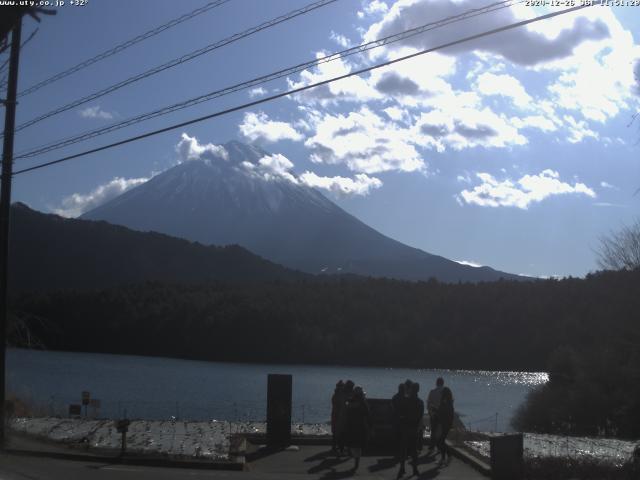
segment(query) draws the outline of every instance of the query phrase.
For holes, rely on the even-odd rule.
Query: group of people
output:
[[[354,459],[354,471],[358,469],[363,448],[365,447],[371,431],[371,416],[362,387],[356,386],[350,379],[345,382],[341,380],[337,383],[332,399],[331,423],[332,435],[332,449],[340,455],[345,454],[345,447],[348,447]]]
[[[331,425],[332,431],[332,449],[339,455],[345,454],[347,447],[355,460],[353,471],[358,469],[362,452],[369,438],[372,426],[370,413],[363,389],[350,380],[345,382],[341,380],[337,383],[332,399]],[[400,465],[399,476],[404,475],[407,458],[411,457],[414,476],[418,474],[418,452],[422,450],[425,426],[425,404],[419,397],[420,385],[416,382],[408,380],[398,386],[398,391],[391,400],[394,432],[398,447],[398,457]],[[430,426],[429,455],[437,448],[440,454],[440,466],[447,464],[451,457],[445,441],[452,426],[454,415],[452,390],[444,386],[443,378],[437,378],[436,387],[429,392],[426,405]]]

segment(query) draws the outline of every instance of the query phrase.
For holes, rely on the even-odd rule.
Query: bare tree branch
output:
[[[608,270],[632,270],[640,267],[640,218],[629,226],[625,225],[619,231],[611,233],[600,238],[600,246],[597,252],[598,258],[598,265],[602,268]]]

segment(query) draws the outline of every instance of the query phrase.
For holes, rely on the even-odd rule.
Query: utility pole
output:
[[[19,17],[12,31],[7,97],[5,101],[5,122],[1,177],[0,206],[0,448],[4,448],[6,437],[6,420],[5,415],[6,409],[5,405],[6,401],[6,377],[5,373],[6,363],[6,348],[8,320],[8,310],[7,306],[8,288],[9,232],[11,197],[14,135],[19,59],[21,40],[22,19]]]

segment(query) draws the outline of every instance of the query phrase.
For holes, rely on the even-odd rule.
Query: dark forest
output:
[[[551,381],[529,398],[529,405],[515,420],[521,429],[619,435],[639,435],[640,421],[629,423],[630,416],[640,420],[640,365],[638,312],[640,308],[640,270],[594,273],[582,279],[453,284],[432,281],[415,283],[381,279],[341,278],[235,285],[218,283],[196,286],[153,282],[100,290],[71,290],[15,296],[13,303],[16,345],[25,344],[24,329],[48,349],[162,356],[221,361],[302,363],[505,370],[549,371]],[[581,413],[568,413],[565,408],[578,409]],[[544,415],[536,412],[544,404]]]

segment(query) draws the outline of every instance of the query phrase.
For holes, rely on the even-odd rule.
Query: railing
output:
[[[496,413],[489,416],[483,418],[477,419],[468,420],[460,418],[462,422],[467,430],[471,431],[484,432],[500,432],[499,427],[499,415],[500,414]]]
[[[53,395],[46,402],[27,401],[27,411],[25,416],[36,417],[84,417],[96,419],[118,419],[122,418],[152,420],[174,420],[191,421],[224,420],[235,423],[250,422],[266,422],[266,402],[262,400],[233,400],[210,402],[176,401],[164,401],[122,400],[100,401],[98,406],[95,402],[83,406],[80,399],[63,396]],[[292,408],[292,423],[300,424],[309,423],[325,423],[329,422],[330,411],[302,403],[293,403]],[[70,405],[80,406],[80,414],[70,414]]]

